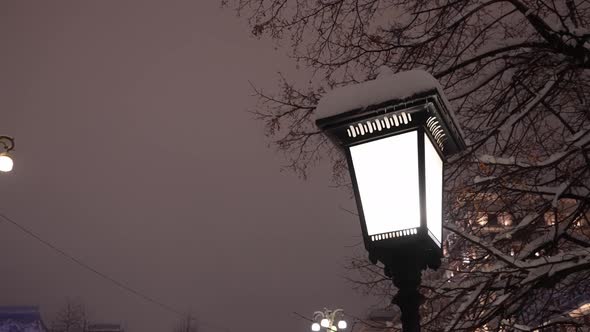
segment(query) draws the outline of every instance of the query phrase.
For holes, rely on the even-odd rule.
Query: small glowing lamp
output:
[[[13,164],[14,164],[12,159],[9,155],[8,153],[0,153],[0,171],[3,172],[10,172],[13,168]]]
[[[328,328],[330,326],[330,322],[327,318],[323,318],[320,322],[320,325],[325,328]]]
[[[315,332],[320,331],[320,324],[316,323],[313,323],[311,327],[311,330]]]
[[[339,329],[345,329],[347,328],[347,324],[346,321],[342,320],[341,319],[338,323],[338,325],[337,325]]]

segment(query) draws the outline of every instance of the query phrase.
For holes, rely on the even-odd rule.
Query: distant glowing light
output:
[[[12,158],[6,153],[0,153],[0,171],[3,172],[10,172],[13,168],[13,163],[14,165]]]

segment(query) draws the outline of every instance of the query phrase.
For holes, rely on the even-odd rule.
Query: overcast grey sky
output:
[[[344,259],[363,248],[349,248],[360,241],[358,220],[338,207],[354,207],[346,192],[330,188],[328,167],[319,167],[308,181],[298,180],[294,174],[279,172],[283,158],[268,147],[261,125],[246,110],[255,105],[247,80],[271,90],[278,71],[299,75],[283,49],[275,50],[271,42],[250,38],[248,25],[229,10],[221,10],[218,1],[0,1],[0,133],[16,137],[15,171],[0,175],[0,211],[86,263],[154,298],[183,311],[191,311],[205,322],[200,331],[217,331],[212,325],[224,326],[233,331],[308,331],[309,324],[291,313],[295,311],[307,315],[325,306],[339,306],[356,315],[363,315],[372,301],[355,292],[345,278]],[[40,305],[46,321],[68,296],[84,300],[92,320],[124,323],[128,331],[170,331],[179,317],[124,291],[67,260],[5,222],[0,222],[0,292],[2,305]]]

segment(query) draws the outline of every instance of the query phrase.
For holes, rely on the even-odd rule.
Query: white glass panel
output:
[[[427,227],[431,234],[437,239],[439,247],[442,241],[442,196],[443,190],[442,186],[443,182],[443,164],[442,160],[429,139],[425,133],[424,135],[425,149],[425,174],[426,180],[425,184],[426,192],[426,203]]]
[[[358,186],[368,233],[369,237],[371,235],[417,227],[420,225],[417,138],[417,131],[405,133],[350,147],[350,151]]]

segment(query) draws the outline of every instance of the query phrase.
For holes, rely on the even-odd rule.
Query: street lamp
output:
[[[403,331],[419,331],[419,307],[421,299],[418,289],[421,277],[421,271],[428,267],[435,269],[440,265],[442,237],[442,222],[443,164],[448,156],[466,148],[459,129],[453,118],[449,105],[437,80],[424,71],[409,71],[363,83],[347,86],[328,93],[318,104],[316,125],[325,133],[346,156],[357,203],[365,246],[373,263],[382,262],[385,267],[385,274],[393,279],[394,284],[399,290],[393,301],[401,308]]]
[[[316,332],[321,330],[321,328],[325,328],[326,332],[335,332],[339,330],[343,330],[347,328],[347,323],[344,319],[344,311],[341,309],[330,310],[325,308],[323,311],[318,311],[314,312],[314,322],[311,326],[312,331]]]
[[[10,172],[13,168],[13,161],[9,154],[10,151],[14,149],[14,138],[7,136],[0,136],[0,143],[4,149],[4,151],[0,153],[0,172]]]

